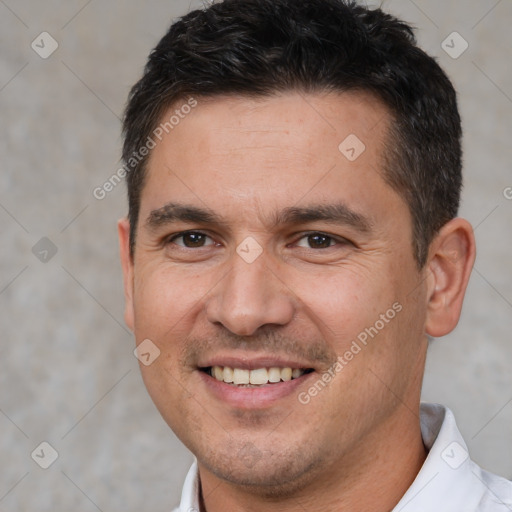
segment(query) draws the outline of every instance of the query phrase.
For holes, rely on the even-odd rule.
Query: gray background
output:
[[[119,168],[121,112],[130,86],[139,77],[147,55],[175,17],[201,5],[200,1],[70,0],[0,0],[0,119],[1,125],[0,222],[1,250],[0,273],[0,464],[0,511],[167,511],[179,498],[181,483],[192,459],[158,415],[144,388],[133,352],[133,339],[123,322],[123,300],[115,223],[126,211],[124,183],[118,186],[101,202],[91,193]],[[423,399],[444,403],[453,409],[476,462],[496,473],[512,478],[512,294],[511,249],[512,203],[503,193],[511,186],[512,129],[511,2],[492,0],[451,1],[385,0],[384,7],[417,26],[420,44],[438,58],[458,88],[465,130],[465,163],[466,183],[461,214],[474,223],[479,250],[460,325],[453,334],[433,344],[429,353]],[[29,455],[44,440],[57,450],[59,457],[49,469],[41,469]],[[42,31],[48,31],[60,46],[48,59],[42,59],[30,46]],[[469,48],[455,60],[440,45],[455,30],[469,43]],[[42,237],[50,238],[58,252],[43,262],[47,241],[31,250]]]

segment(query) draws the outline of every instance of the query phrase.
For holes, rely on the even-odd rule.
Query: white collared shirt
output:
[[[439,404],[422,403],[420,409],[420,420],[423,441],[429,453],[417,477],[392,512],[512,512],[512,482],[483,470],[469,458],[467,447],[458,429],[452,411]],[[180,506],[173,512],[199,512],[199,484],[197,462],[194,462],[187,475],[183,488]]]

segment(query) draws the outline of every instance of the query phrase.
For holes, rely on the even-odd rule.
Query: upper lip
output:
[[[269,368],[273,367],[286,368],[314,369],[313,365],[297,359],[289,359],[284,357],[274,356],[245,356],[219,355],[210,358],[206,358],[198,363],[198,368],[208,368],[214,366],[226,367],[250,370],[262,368]]]

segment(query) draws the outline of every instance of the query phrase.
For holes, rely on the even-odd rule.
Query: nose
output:
[[[251,336],[261,327],[269,324],[282,326],[288,324],[293,318],[296,307],[293,293],[278,276],[278,269],[271,269],[264,254],[251,263],[247,263],[235,252],[230,263],[230,269],[225,276],[212,291],[206,306],[207,317],[210,322],[222,325],[233,333],[242,336]]]

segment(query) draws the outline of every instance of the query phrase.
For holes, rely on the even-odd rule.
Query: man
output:
[[[438,64],[416,46],[410,27],[385,13],[342,0],[227,0],[190,13],[175,23],[151,54],[143,76],[131,92],[124,120],[124,150],[129,196],[129,216],[118,223],[126,299],[125,320],[136,336],[144,383],[164,419],[196,458],[185,483],[179,511],[359,511],[456,512],[512,510],[512,483],[479,468],[470,458],[450,411],[438,405],[419,403],[428,339],[445,335],[456,327],[476,252],[471,225],[457,216],[461,183],[461,129],[454,88]]]

